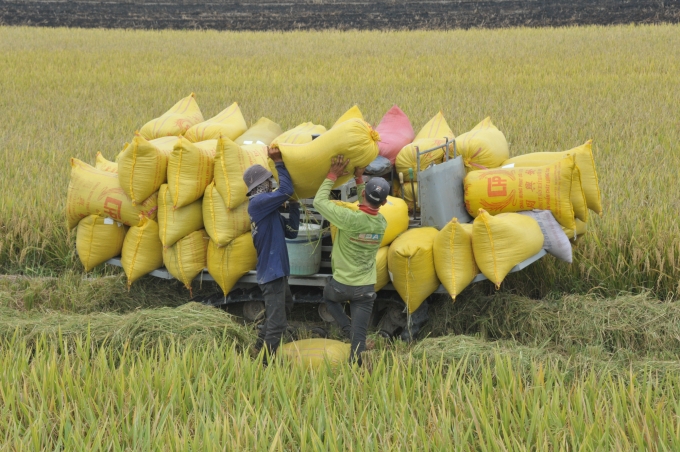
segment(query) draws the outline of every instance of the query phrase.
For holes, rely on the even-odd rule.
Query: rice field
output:
[[[679,346],[680,233],[676,219],[680,201],[676,172],[680,164],[678,108],[680,104],[680,27],[668,25],[459,31],[250,33],[0,28],[0,340],[0,450],[678,450],[680,445]],[[86,279],[74,251],[75,234],[66,230],[64,212],[70,156],[93,162],[97,150],[111,159],[139,127],[193,91],[206,119],[237,100],[249,124],[266,115],[286,129],[309,120],[329,126],[354,103],[374,125],[395,102],[408,114],[416,130],[441,109],[455,134],[464,133],[488,115],[509,139],[511,154],[570,149],[592,138],[605,215],[590,217],[588,234],[577,242],[572,266],[548,257],[506,280],[500,292],[482,283],[468,290],[456,303],[434,304],[426,338],[413,345],[379,341],[362,371],[343,366],[311,372],[279,361],[264,369],[244,352],[254,340],[253,330],[221,311],[189,304],[180,284],[141,280],[128,291],[118,270],[102,269]]]

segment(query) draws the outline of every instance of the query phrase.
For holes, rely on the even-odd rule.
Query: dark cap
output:
[[[380,177],[374,177],[367,182],[365,186],[366,197],[368,201],[375,205],[379,205],[383,203],[386,199],[389,194],[390,188],[390,184],[384,179]]]
[[[262,165],[256,164],[246,169],[243,174],[243,179],[247,187],[247,191],[248,193],[261,184],[273,176],[272,172],[263,167]]]

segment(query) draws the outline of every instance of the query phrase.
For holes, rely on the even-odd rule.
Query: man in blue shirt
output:
[[[295,239],[298,234],[300,214],[298,203],[289,199],[294,194],[292,182],[278,149],[267,148],[269,156],[275,163],[279,177],[279,189],[273,190],[273,174],[261,165],[255,165],[247,169],[243,175],[250,199],[248,209],[251,222],[251,231],[258,258],[257,267],[257,281],[263,293],[265,304],[265,323],[255,346],[256,353],[264,347],[268,354],[273,354],[279,346],[283,334],[287,327],[286,304],[292,305],[292,296],[288,283],[290,272],[288,253],[285,238]],[[279,209],[287,200],[289,204],[289,219],[279,213]]]

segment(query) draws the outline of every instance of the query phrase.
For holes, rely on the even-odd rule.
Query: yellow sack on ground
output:
[[[248,200],[233,209],[228,209],[222,199],[212,182],[206,189],[203,201],[203,215],[206,231],[215,244],[220,247],[229,244],[231,241],[244,234],[251,231],[251,224],[248,212]]]
[[[306,367],[310,369],[318,369],[326,363],[335,366],[344,362],[348,362],[350,354],[351,344],[329,339],[321,338],[316,339],[305,339],[287,343],[278,348],[277,353],[285,359]]]
[[[533,218],[523,215],[512,213],[505,213],[493,216],[480,208],[478,215],[473,224],[472,246],[476,263],[482,273],[499,288],[502,281],[514,266],[539,252],[543,248],[544,237],[539,225]]]
[[[229,293],[241,277],[250,271],[256,269],[257,261],[257,253],[253,243],[252,234],[249,232],[238,237],[223,247],[219,247],[211,239],[208,246],[207,261],[207,267],[210,274],[222,289],[225,296]]]
[[[285,132],[274,139],[271,144],[277,143],[300,144],[308,143],[312,141],[312,135],[319,135],[325,132],[326,128],[322,125],[317,125],[310,122],[305,122]]]
[[[376,292],[380,290],[386,286],[390,281],[388,267],[388,256],[389,246],[382,246],[378,251],[376,258],[376,270],[377,278],[376,283],[374,287]]]
[[[151,140],[149,140],[149,143],[153,144],[158,150],[165,154],[169,157],[178,141],[179,141],[180,137],[176,136],[166,136],[168,137],[163,137]]]
[[[78,224],[76,238],[76,248],[78,256],[87,273],[94,268],[112,258],[120,255],[127,230],[127,227],[121,223],[98,215],[91,215],[82,219]]]
[[[347,168],[348,175],[339,177],[333,186],[338,187],[353,177],[354,167],[364,167],[371,163],[378,155],[378,148],[379,134],[373,130],[369,124],[360,119],[350,119],[329,130],[313,141],[305,144],[292,144],[278,143],[272,146],[280,149],[284,163],[291,176],[296,197],[300,199],[313,197],[324,180],[331,165],[331,158],[340,154],[351,161]]]
[[[176,144],[170,157],[167,174],[168,178],[168,186],[173,202],[174,208],[186,206],[202,197],[206,188],[213,179],[214,155],[209,150],[181,138]]]
[[[413,313],[421,304],[429,296],[439,287],[440,283],[435,271],[433,252],[434,241],[438,231],[432,227],[424,227],[409,230],[400,235],[389,247],[388,258],[388,267],[392,283],[402,299],[407,305],[409,313]]]
[[[437,234],[434,243],[434,260],[436,272],[439,279],[453,299],[469,285],[479,272],[473,255],[472,240],[473,224],[460,224],[455,217]]]
[[[102,171],[110,172],[114,173],[118,173],[118,162],[112,162],[103,157],[102,152],[97,152],[95,163],[95,168]]]
[[[544,152],[525,154],[506,160],[502,165],[514,164],[515,167],[542,166],[553,163],[564,158],[565,156],[570,155],[574,156],[576,166],[578,166],[583,190],[588,208],[598,214],[602,213],[601,197],[597,175],[592,152],[592,140],[588,140],[585,144],[569,150],[560,152]]]
[[[222,136],[234,140],[243,134],[247,129],[247,125],[237,102],[235,102],[215,116],[188,129],[184,135],[186,139],[192,142],[197,142],[214,139],[218,139]]]
[[[523,211],[536,209],[541,210],[550,210],[558,222],[563,226],[570,229],[575,228],[573,207],[571,201],[571,189],[574,165],[573,157],[567,157],[552,164],[540,167],[498,169],[474,171],[467,174],[464,180],[466,209],[475,218],[480,208],[492,214]]]
[[[207,251],[209,239],[204,229],[193,232],[181,239],[171,246],[163,249],[163,262],[169,273],[184,284],[187,289],[191,290],[191,284],[194,278],[206,267],[207,261]]]
[[[142,203],[134,206],[121,187],[119,181],[118,174],[99,170],[73,157],[70,161],[71,165],[71,177],[67,193],[66,212],[67,222],[70,229],[76,227],[79,221],[89,215],[100,214],[121,222],[127,225],[136,225],[141,215],[155,219],[157,208],[157,193],[152,195]]]
[[[269,160],[266,146],[258,145],[252,145],[243,148],[227,138],[218,140],[214,164],[214,172],[215,186],[227,208],[232,209],[237,207],[247,200],[247,187],[243,179],[243,174],[246,169],[256,164],[269,168]]]
[[[128,280],[128,289],[132,283],[141,277],[163,266],[163,247],[159,237],[159,231],[158,224],[154,221],[143,217],[137,226],[131,227],[125,237],[121,254],[121,263]]]
[[[348,120],[353,119],[359,119],[363,121],[364,119],[363,115],[357,105],[355,105],[348,110],[334,123],[332,127],[334,127]]]
[[[277,137],[283,133],[280,125],[263,116],[243,134],[233,141],[239,145],[257,144],[268,145]]]
[[[386,204],[380,207],[379,211],[385,218],[387,222],[387,226],[381,243],[381,247],[388,246],[402,233],[408,229],[409,221],[408,208],[403,200],[392,196],[388,196]],[[358,201],[353,203],[338,201],[333,201],[338,205],[348,208],[354,211],[359,211],[359,206]],[[331,223],[331,235],[333,242],[337,231],[336,226]]]
[[[118,164],[119,179],[121,186],[134,205],[147,199],[152,193],[156,192],[165,181],[167,176],[168,154],[164,153],[137,133],[130,144],[119,157]]]
[[[489,117],[487,117],[470,131],[460,135],[455,140],[457,153],[462,156],[467,171],[471,171],[489,169],[500,167],[509,157],[509,148],[505,135],[493,125]]]
[[[169,193],[168,184],[160,186],[158,202],[158,220],[160,232],[160,238],[164,247],[168,247],[174,245],[177,241],[193,232],[204,228],[203,211],[202,206],[204,200],[200,199],[186,206],[174,209],[172,199]]]
[[[402,173],[405,181],[411,181],[410,175],[408,170],[411,169],[413,173],[413,180],[417,182],[417,152],[427,150],[447,143],[445,139],[423,138],[407,145],[402,148],[395,161],[395,167],[398,175]],[[434,164],[439,164],[443,162],[446,149],[442,148],[422,155],[420,157],[420,169],[421,171]],[[451,150],[453,145],[451,142]]]
[[[443,115],[444,114],[440,111],[417,133],[414,139],[414,142],[422,139],[446,139],[453,140],[454,135]]]
[[[576,218],[575,223],[576,227],[575,230],[572,230],[562,227],[562,229],[569,238],[574,239],[579,236],[584,235],[587,231],[587,223],[580,220]]]
[[[158,138],[168,136],[178,136],[183,134],[194,125],[203,122],[204,118],[196,102],[194,92],[191,95],[179,101],[169,110],[161,116],[146,123],[140,130],[140,134],[149,141]]]

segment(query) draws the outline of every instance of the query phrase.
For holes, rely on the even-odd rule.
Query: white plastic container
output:
[[[297,239],[286,239],[286,243],[289,257],[290,269],[291,275],[311,275],[319,272],[321,261],[321,225],[309,223],[300,223],[298,235]]]

